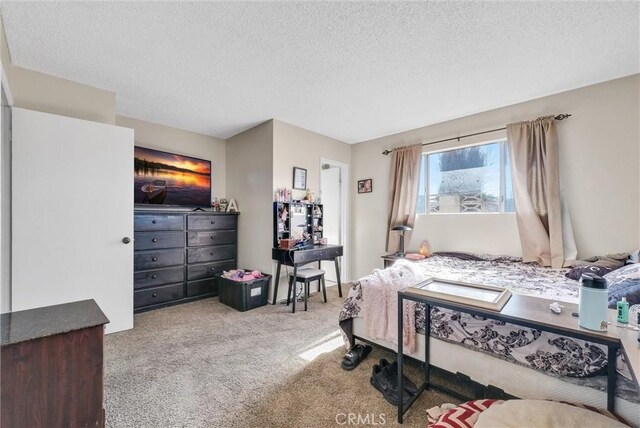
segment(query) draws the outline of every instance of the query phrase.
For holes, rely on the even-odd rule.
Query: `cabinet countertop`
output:
[[[1,345],[5,346],[27,341],[97,326],[110,323],[94,299],[80,301],[8,313],[1,315]]]

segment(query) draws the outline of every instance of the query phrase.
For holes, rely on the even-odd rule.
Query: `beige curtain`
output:
[[[415,222],[420,166],[420,158],[422,151],[422,145],[418,144],[413,146],[398,148],[394,149],[392,154],[390,180],[390,212],[388,220],[388,232],[386,248],[387,252],[397,252],[399,248],[399,233],[391,231],[391,228],[399,224],[407,225],[413,228]],[[411,235],[411,231],[405,232],[405,246],[408,246]]]
[[[531,121],[520,122],[507,125],[507,139],[508,139],[516,214],[524,262],[537,262],[542,265],[557,268],[563,267],[564,253],[560,193],[558,151],[558,144],[554,116],[548,116]]]

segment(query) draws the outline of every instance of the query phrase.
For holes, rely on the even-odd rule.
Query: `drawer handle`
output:
[[[152,241],[153,242],[155,243],[158,242],[158,238],[153,238]]]
[[[217,253],[214,252],[211,252],[210,255],[213,256]]]
[[[213,226],[215,223],[215,221],[213,220],[210,222]]]
[[[152,224],[157,224],[157,220],[153,219],[152,222]]]
[[[155,262],[159,260],[158,259],[157,257],[153,257],[152,260],[153,261]]]
[[[157,278],[157,276],[158,275],[154,274],[150,277],[153,279]]]
[[[215,267],[211,267],[211,271],[215,271]]]
[[[211,239],[215,239],[215,235],[211,235]]]
[[[157,293],[153,293],[152,296],[153,297],[157,297]]]

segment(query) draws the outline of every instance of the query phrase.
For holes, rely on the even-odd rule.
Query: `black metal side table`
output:
[[[403,304],[405,300],[425,304],[425,350],[424,381],[419,387],[417,392],[405,405],[399,400],[397,417],[398,423],[402,423],[404,414],[413,404],[424,390],[429,389],[429,350],[430,310],[432,306],[453,310],[548,332],[607,346],[607,410],[614,412],[616,380],[616,352],[622,345],[616,328],[612,325],[607,332],[596,332],[579,327],[577,318],[571,316],[572,312],[578,312],[578,305],[570,303],[563,303],[564,308],[561,314],[554,314],[549,310],[549,306],[553,301],[532,296],[514,294],[499,312],[488,309],[436,298],[417,293],[409,288],[398,292],[398,350],[397,354],[398,370],[398,390],[403,391],[403,378],[402,380],[404,358],[403,349]]]

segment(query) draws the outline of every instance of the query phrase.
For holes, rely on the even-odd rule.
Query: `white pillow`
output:
[[[627,426],[611,418],[596,412],[562,403],[543,400],[509,400],[498,406],[492,406],[480,414],[473,428],[511,428],[534,427],[556,428],[577,427],[602,428],[621,428]]]

